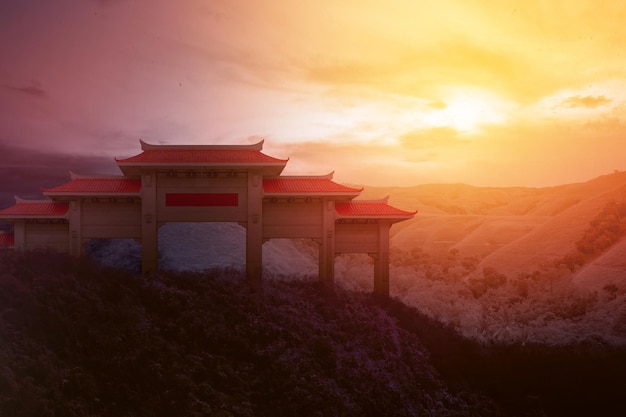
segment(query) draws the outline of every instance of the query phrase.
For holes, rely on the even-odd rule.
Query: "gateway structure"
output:
[[[168,222],[237,222],[246,228],[246,275],[252,282],[260,283],[262,272],[262,243],[273,238],[310,238],[319,243],[319,279],[329,286],[334,286],[334,260],[336,255],[344,253],[367,253],[374,258],[374,293],[389,294],[389,235],[391,224],[412,218],[416,212],[403,211],[387,204],[387,199],[371,201],[355,200],[362,190],[334,183],[331,174],[320,176],[280,176],[288,161],[262,154],[263,141],[252,145],[153,145],[140,141],[142,152],[132,157],[115,160],[124,175],[111,177],[71,175],[71,181],[53,188],[41,189],[47,200],[24,200],[16,197],[16,204],[0,211],[0,219],[12,223],[14,231],[0,235],[0,244],[20,251],[43,247],[74,255],[80,255],[86,243],[96,238],[130,238],[142,243],[142,271],[158,270],[158,227]]]

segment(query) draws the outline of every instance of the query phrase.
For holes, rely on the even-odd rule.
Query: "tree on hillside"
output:
[[[626,200],[618,202],[614,201],[609,201],[589,224],[578,241],[575,242],[577,251],[566,255],[555,262],[556,267],[561,264],[566,265],[569,270],[573,272],[579,267],[583,265],[593,258],[605,251],[616,243],[626,234]]]
[[[507,283],[507,276],[499,272],[493,267],[487,266],[483,268],[483,273],[482,277],[473,278],[469,280],[470,289],[475,298],[479,298],[491,289],[498,288]]]

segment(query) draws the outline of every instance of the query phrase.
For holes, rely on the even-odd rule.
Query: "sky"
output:
[[[312,1],[254,0],[1,0],[0,11],[0,193],[16,190],[29,195],[32,187],[66,182],[70,168],[80,174],[120,174],[113,158],[140,153],[139,140],[164,144],[247,144],[265,138],[264,153],[291,160],[283,174],[325,174],[333,170],[337,182],[377,186],[459,182],[482,186],[548,186],[581,181],[626,168],[626,3],[613,1],[413,0],[320,0]]]

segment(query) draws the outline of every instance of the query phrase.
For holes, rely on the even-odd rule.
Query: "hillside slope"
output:
[[[451,325],[467,337],[485,342],[566,344],[595,340],[621,346],[626,344],[626,179],[626,172],[617,172],[582,183],[536,189],[473,187],[456,184],[425,185],[416,187],[369,190],[380,195],[393,194],[393,204],[420,210],[416,218],[392,227],[391,292],[404,302],[435,318]],[[351,288],[366,288],[372,278],[356,279],[367,274],[368,266],[353,263]]]
[[[575,195],[579,201],[555,215],[525,235],[492,253],[486,258],[481,266],[491,266],[513,275],[523,272],[531,272],[543,263],[553,263],[557,260],[576,250],[576,243],[582,236],[585,230],[589,228],[590,223],[605,206],[611,202],[616,202],[626,201],[626,180],[616,184],[612,178],[595,180],[577,187],[577,191],[568,193],[569,198]],[[557,200],[563,195],[557,194],[553,200]]]
[[[164,273],[150,276],[139,276],[58,255],[39,253],[13,255],[4,253],[0,261],[0,416],[77,416],[102,415],[149,416],[327,416],[348,415],[371,416],[463,416],[471,409],[479,415],[500,415],[492,401],[476,393],[453,394],[429,361],[429,353],[416,335],[401,328],[373,298],[355,294],[326,295],[313,283],[267,282],[262,292],[253,292],[234,275]]]
[[[600,289],[608,285],[615,285],[621,288],[626,288],[626,239],[622,239],[607,251],[584,267],[574,275],[573,280],[574,283],[583,287],[596,289]]]
[[[262,291],[252,291],[231,268],[207,273],[163,273],[145,276],[98,266],[94,262],[46,253],[0,254],[0,415],[13,417],[118,415],[131,416],[418,416],[624,416],[623,392],[626,387],[626,350],[584,343],[565,346],[478,344],[399,302],[343,291],[331,295],[310,281],[265,281]]]
[[[543,264],[550,264],[576,250],[576,244],[597,214],[610,202],[626,201],[626,172],[618,172],[581,183],[542,188],[530,188],[512,187],[508,188],[476,187],[460,184],[431,184],[408,187],[375,188],[367,187],[363,193],[365,199],[388,194],[393,195],[392,204],[420,211],[414,219],[395,226],[392,230],[392,245],[399,250],[409,251],[418,248],[429,253],[442,254],[456,248],[462,255],[479,257],[483,262],[476,268],[479,272],[485,267],[492,267],[514,278],[520,273],[531,273]],[[588,278],[576,280],[581,284],[589,282],[590,274],[601,272],[601,269],[588,269],[583,275]],[[618,259],[617,254],[610,259]]]

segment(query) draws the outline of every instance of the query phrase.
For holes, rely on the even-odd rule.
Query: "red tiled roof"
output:
[[[275,178],[263,180],[263,187],[266,194],[297,194],[301,193],[306,194],[310,193],[313,194],[317,193],[322,194],[328,193],[337,194],[353,194],[358,195],[363,189],[352,188],[336,183],[329,179],[325,178],[311,178],[305,177],[301,178],[294,177],[290,178]]]
[[[22,216],[27,217],[64,217],[68,210],[68,203],[62,203],[42,201],[28,201],[20,200],[14,205],[0,211],[0,217],[13,218]]]
[[[383,201],[349,201],[351,202],[336,203],[335,207],[337,214],[341,217],[369,217],[399,217],[408,218],[412,217],[417,213],[402,210],[389,205]]]
[[[252,163],[253,164],[285,164],[287,160],[278,159],[264,154],[258,150],[244,149],[157,149],[153,150],[145,150],[141,153],[135,156],[124,159],[116,159],[118,164],[127,164],[190,163],[207,164],[205,163],[227,164],[227,163],[240,164]]]
[[[14,234],[12,233],[0,232],[0,247],[13,247],[14,245]]]
[[[76,178],[69,182],[53,188],[43,189],[44,194],[54,194],[58,193],[69,194],[79,193],[84,194],[94,193],[101,194],[139,194],[141,186],[141,180],[125,178]]]

